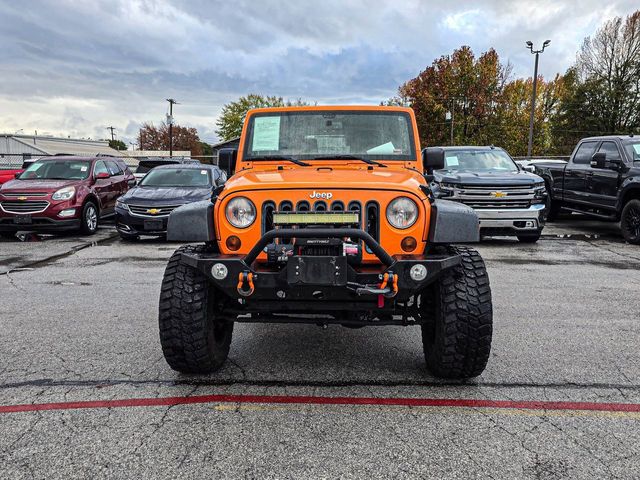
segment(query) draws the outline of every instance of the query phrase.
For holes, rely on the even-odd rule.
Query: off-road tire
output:
[[[621,213],[621,222],[620,222],[622,234],[624,238],[628,243],[636,245],[640,244],[640,199],[632,199],[625,204]]]
[[[160,341],[165,359],[171,368],[182,373],[195,373],[204,374],[214,372],[222,366],[228,356],[233,330],[233,322],[216,315],[216,292],[202,273],[182,261],[181,253],[206,251],[206,246],[184,246],[177,249],[169,260],[162,282],[159,306],[159,325]]]
[[[535,243],[539,240],[541,236],[541,232],[536,232],[538,233],[530,234],[525,234],[517,235],[519,242],[524,243]]]
[[[99,211],[97,205],[92,201],[87,201],[83,206],[81,215],[81,219],[80,232],[85,235],[92,235],[96,233],[98,227],[99,221]],[[91,214],[92,210],[95,215],[95,224],[89,222],[88,218]]]
[[[466,247],[446,247],[447,253],[460,255],[462,260],[461,264],[443,273],[439,280],[420,296],[420,307],[423,312],[422,339],[427,368],[437,377],[452,379],[463,379],[478,376],[483,372],[489,359],[492,337],[492,304],[489,280],[483,260],[476,250]]]

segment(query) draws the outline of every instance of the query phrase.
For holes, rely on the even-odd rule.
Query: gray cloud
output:
[[[565,70],[573,60],[581,41],[609,17],[632,12],[637,2],[622,0],[603,3],[592,0],[582,1],[579,10],[572,1],[502,1],[466,2],[454,0],[435,5],[417,0],[402,1],[328,0],[321,2],[262,1],[142,0],[17,2],[0,0],[0,45],[4,45],[0,59],[0,131],[37,130],[66,135],[105,136],[104,126],[114,125],[125,142],[134,139],[138,125],[146,121],[163,121],[168,97],[176,97],[181,103],[174,112],[178,123],[198,127],[203,139],[215,141],[215,118],[224,103],[251,92],[303,98],[320,103],[376,103],[393,95],[398,86],[443,54],[467,43],[477,54],[494,46],[503,60],[512,62],[516,76],[530,75],[532,60],[523,42],[530,39],[538,44],[549,37],[553,43],[541,60],[541,73],[548,77]]]

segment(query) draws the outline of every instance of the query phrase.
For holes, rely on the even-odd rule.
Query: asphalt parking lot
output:
[[[214,376],[185,376],[172,371],[163,360],[157,334],[157,301],[164,264],[176,246],[152,239],[133,244],[122,243],[108,226],[91,238],[51,237],[38,242],[0,241],[0,316],[3,325],[0,352],[0,478],[239,478],[407,478],[638,478],[640,463],[640,248],[623,243],[613,225],[570,217],[548,227],[538,244],[526,245],[504,239],[492,239],[478,246],[488,265],[494,300],[494,339],[490,362],[482,377],[463,383],[444,382],[431,377],[425,369],[418,328],[410,327],[345,328],[285,325],[236,325],[228,364]]]

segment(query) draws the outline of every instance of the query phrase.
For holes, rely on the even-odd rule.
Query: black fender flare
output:
[[[167,225],[167,240],[171,241],[188,242],[212,242],[216,241],[214,219],[214,203],[210,200],[205,200],[187,204],[179,207],[172,211],[169,217]]]

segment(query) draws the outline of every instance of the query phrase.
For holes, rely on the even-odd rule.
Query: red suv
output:
[[[77,230],[85,234],[93,234],[97,229],[99,220],[114,215],[115,200],[135,184],[135,176],[121,159],[110,157],[83,157],[61,156],[37,160],[14,179],[0,186],[0,235],[7,237],[14,236],[18,230],[49,232],[65,230]]]

